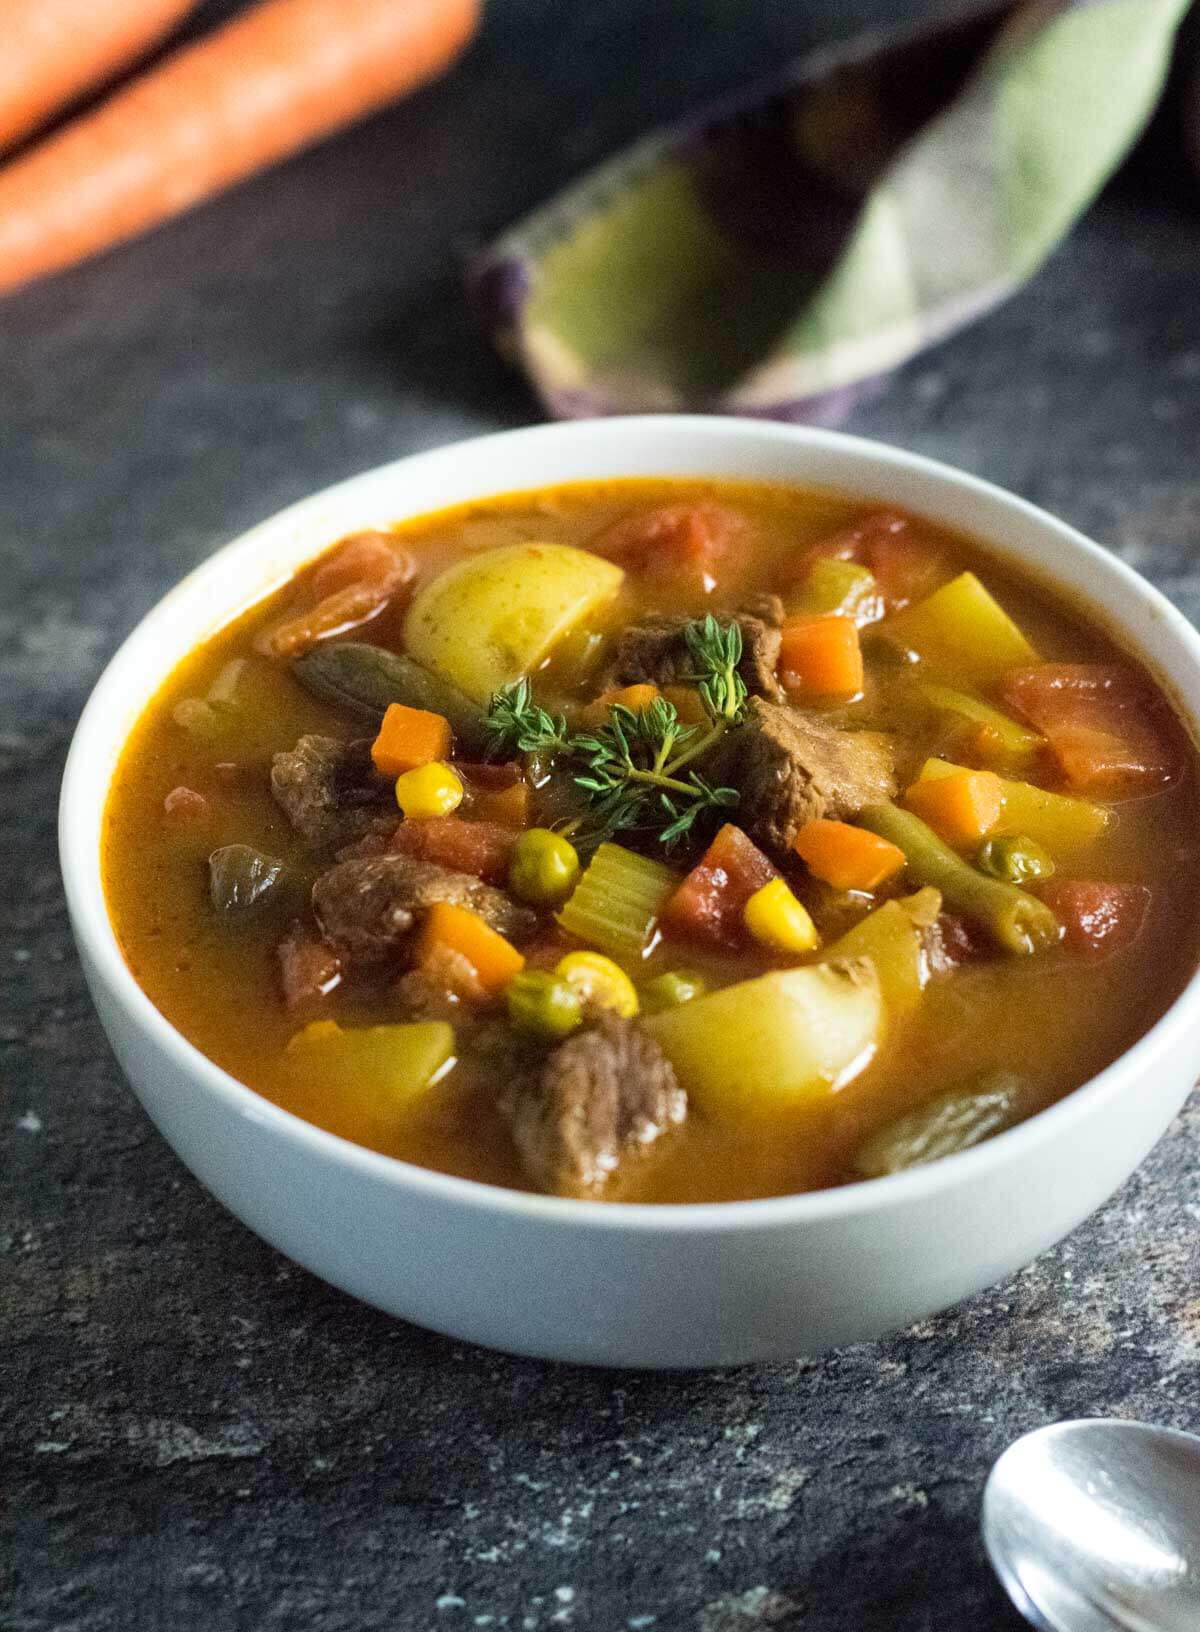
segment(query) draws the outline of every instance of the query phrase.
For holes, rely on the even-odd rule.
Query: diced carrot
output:
[[[375,767],[382,775],[397,777],[409,770],[448,757],[451,743],[451,727],[443,715],[393,702],[387,709],[371,751]]]
[[[488,820],[466,820],[452,814],[401,822],[388,845],[392,851],[412,855],[455,871],[473,874],[495,884],[504,884],[519,834],[517,827]]]
[[[739,827],[726,823],[718,832],[700,862],[690,872],[668,900],[659,919],[665,929],[717,945],[738,946],[745,941],[744,911],[747,901],[761,887],[779,875],[776,868]]]
[[[1013,670],[1002,683],[1002,697],[1044,735],[1066,779],[1073,789],[1114,797],[1142,792],[1174,779],[1180,767],[1178,736],[1162,702],[1137,672],[1115,665],[1062,663]]]
[[[447,902],[437,902],[428,911],[419,933],[415,951],[416,962],[422,962],[442,948],[458,953],[472,966],[484,988],[492,994],[501,991],[524,966],[524,957],[503,937],[473,911]]]
[[[1065,948],[1089,959],[1099,960],[1130,947],[1142,933],[1150,903],[1150,892],[1145,886],[1053,878],[1037,891],[1063,925]]]
[[[822,818],[811,820],[801,828],[793,842],[793,848],[816,877],[837,889],[847,891],[871,891],[902,868],[906,859],[899,847],[869,831],[844,822]]]
[[[697,690],[693,687],[684,685],[671,685],[663,688],[662,696],[674,706],[679,719],[683,724],[698,725],[707,723],[709,717]]]
[[[530,789],[527,783],[521,781],[511,784],[508,788],[493,790],[480,790],[473,795],[471,807],[473,815],[481,820],[504,825],[513,829],[520,829],[529,825],[530,815]]]
[[[977,843],[996,827],[1004,808],[1004,788],[1001,779],[993,772],[982,770],[962,770],[945,777],[924,779],[912,784],[904,795],[904,804],[948,844],[957,848],[964,848]]]
[[[653,579],[679,578],[709,594],[717,587],[720,563],[749,530],[745,516],[721,504],[703,503],[681,504],[627,516],[606,529],[588,544],[590,549]]]
[[[324,557],[312,576],[313,592],[319,600],[359,584],[398,586],[412,578],[415,571],[414,559],[390,535],[376,531],[364,531],[348,537]]]
[[[864,669],[858,629],[853,618],[838,616],[793,617],[783,624],[779,664],[780,681],[788,691],[813,699],[849,698],[861,692],[864,680]]]
[[[580,712],[579,719],[584,725],[598,727],[603,726],[607,723],[611,709],[619,705],[635,712],[648,708],[660,695],[659,689],[652,683],[640,683],[621,688],[612,689],[602,693],[584,707]]]

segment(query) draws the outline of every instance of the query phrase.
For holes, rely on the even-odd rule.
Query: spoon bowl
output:
[[[1200,1625],[1200,1437],[1135,1422],[1095,1419],[1058,1423],[1023,1436],[998,1459],[984,1489],[982,1535],[991,1563],[1016,1606],[1031,1623],[1045,1632],[1196,1632]]]

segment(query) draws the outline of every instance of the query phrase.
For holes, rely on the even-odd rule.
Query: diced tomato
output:
[[[455,815],[402,822],[391,840],[390,850],[411,855],[454,870],[473,874],[489,882],[503,884],[520,830],[511,826],[488,821],[467,821]]]
[[[914,533],[912,523],[903,518],[892,517],[890,526],[873,532],[865,543],[864,562],[870,568],[889,611],[895,611],[931,593],[945,573],[945,556],[937,547]]]
[[[991,944],[983,933],[968,921],[954,914],[942,912],[924,936],[925,953],[931,974],[939,974],[951,972],[965,963],[976,961],[989,955],[992,949]]]
[[[415,569],[413,559],[390,535],[375,531],[365,531],[348,537],[322,561],[313,574],[313,591],[317,600],[322,600],[352,586],[361,584],[394,586],[411,578]]]
[[[745,941],[743,915],[746,903],[757,890],[780,874],[773,864],[738,827],[728,824],[722,827],[703,856],[668,901],[660,919],[665,929],[718,945],[737,946]]]
[[[1067,949],[1092,960],[1102,959],[1131,946],[1141,934],[1150,904],[1150,891],[1142,885],[1055,879],[1046,883],[1038,893],[1059,919],[1064,929],[1063,944]]]
[[[709,594],[717,587],[720,563],[749,530],[745,516],[725,506],[704,502],[696,504],[679,504],[631,515],[613,524],[590,543],[589,548],[650,579],[682,579]]]
[[[933,590],[945,567],[942,550],[920,535],[917,524],[905,516],[887,510],[876,512],[841,530],[795,551],[785,564],[783,578],[787,585],[802,585],[816,560],[822,558],[857,562],[871,570],[888,611],[895,611]]]
[[[1073,788],[1110,797],[1138,794],[1171,780],[1178,774],[1180,759],[1177,736],[1161,702],[1136,672],[1116,665],[1063,663],[1040,665],[1011,672],[1002,685],[1003,700],[1043,733],[1066,779]]]

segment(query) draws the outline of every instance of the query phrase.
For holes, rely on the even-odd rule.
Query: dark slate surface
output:
[[[0,1073],[0,1625],[13,1632],[227,1629],[644,1629],[666,1632],[1013,1630],[975,1539],[979,1489],[989,1461],[1021,1430],[1067,1414],[1116,1412],[1200,1428],[1197,1105],[1104,1212],[1010,1283],[891,1341],[812,1362],[693,1377],[588,1373],[476,1352],[384,1318],[299,1272],[227,1217],[175,1162],[124,1088],[86,999],[64,921],[53,847],[53,805],[67,737],[90,684],[119,639],[177,576],[245,525],[312,488],[415,447],[537,417],[531,401],[476,340],[457,293],[460,250],[649,123],[886,5],[773,6],[765,0],[620,0],[569,8],[557,0],[497,0],[484,39],[449,83],[153,238],[0,307],[0,764]],[[1168,146],[1125,174],[1054,262],[1008,307],[903,372],[852,427],[948,459],[1012,486],[1101,538],[1199,613],[1200,208]]]

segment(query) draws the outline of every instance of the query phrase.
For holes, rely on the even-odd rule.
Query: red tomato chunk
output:
[[[1171,740],[1163,706],[1136,673],[1115,665],[1062,663],[1017,670],[1007,676],[1002,687],[1003,700],[1045,735],[1067,781],[1074,789],[1112,797],[1143,792],[1172,780],[1179,772],[1179,746]]]
[[[778,875],[778,870],[742,830],[728,823],[721,828],[698,865],[694,867],[668,901],[662,916],[663,928],[715,944],[733,947],[745,942],[743,915],[747,901],[760,888]]]
[[[651,579],[685,578],[709,594],[716,588],[720,563],[747,531],[747,522],[738,512],[717,504],[674,505],[626,517],[601,533],[588,547]]]
[[[1064,933],[1063,944],[1068,950],[1094,961],[1126,949],[1137,940],[1144,926],[1150,902],[1150,892],[1146,886],[1074,880],[1051,880],[1039,891],[1041,897],[1060,919]]]
[[[514,848],[519,834],[515,827],[487,821],[467,821],[454,815],[402,821],[391,841],[390,848],[460,872],[471,873],[493,884],[504,884]]]

